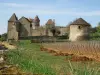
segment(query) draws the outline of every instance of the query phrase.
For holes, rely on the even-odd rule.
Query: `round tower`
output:
[[[36,17],[34,19],[34,25],[36,29],[39,27],[40,27],[40,20],[36,14]]]
[[[8,27],[7,36],[8,34],[7,38],[8,40],[12,40],[13,39],[17,41],[18,39],[19,26],[18,28],[19,24],[19,22],[17,17],[15,13],[14,13],[8,21]]]
[[[80,18],[76,20],[70,24],[70,29],[69,40],[72,41],[77,41],[88,40],[89,38],[89,30],[91,25],[81,18]]]

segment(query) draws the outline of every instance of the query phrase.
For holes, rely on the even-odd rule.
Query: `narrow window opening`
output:
[[[78,29],[81,29],[81,26],[78,26]]]
[[[32,27],[32,24],[29,26]]]

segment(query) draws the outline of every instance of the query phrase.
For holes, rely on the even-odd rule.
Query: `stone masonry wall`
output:
[[[69,40],[72,41],[78,41],[77,38],[79,37],[90,36],[88,34],[90,33],[88,31],[89,27],[83,26],[81,24],[79,28],[79,25],[71,25],[70,27],[70,31]],[[82,39],[85,40],[87,38]]]

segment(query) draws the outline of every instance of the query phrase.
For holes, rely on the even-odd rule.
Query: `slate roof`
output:
[[[27,18],[23,16],[19,19],[19,21],[23,18],[27,20],[27,21],[31,23],[28,18]]]
[[[8,21],[17,21],[18,19],[15,13],[13,13],[13,14]]]
[[[34,19],[30,18],[27,19],[32,23],[33,21],[34,23]]]
[[[89,26],[91,25],[84,20],[85,19],[80,18],[78,19],[77,19],[70,24],[71,25],[84,25]]]
[[[36,14],[36,17],[34,18],[34,22],[40,22],[40,20]]]

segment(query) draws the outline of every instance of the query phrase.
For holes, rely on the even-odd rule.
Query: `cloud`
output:
[[[24,4],[18,3],[0,3],[0,5],[8,7],[17,8],[21,9],[22,8],[29,8],[29,9],[33,8],[31,9],[36,8],[41,8],[39,9],[43,8],[41,9],[48,9],[46,8],[50,9],[48,8],[54,8],[54,6],[49,4],[38,4],[38,5],[34,3],[35,4],[26,4],[22,3]]]
[[[79,17],[84,16],[100,16],[100,10],[95,11],[91,11],[81,12],[77,11],[79,12],[76,11],[73,11],[69,10],[71,11],[67,10],[69,11],[58,9],[60,10],[56,9],[56,10],[53,9],[49,10],[51,9],[44,10],[40,9],[42,10],[39,9],[31,10],[25,9],[27,10],[15,10],[16,13],[21,14],[33,14],[46,15],[64,15],[77,16],[81,16]]]
[[[5,6],[16,7],[28,7],[30,5],[25,4],[21,4],[13,3],[0,3],[1,4]]]
[[[100,16],[100,10],[96,10],[98,11],[92,11],[80,12],[72,12],[71,14],[78,16]]]
[[[1,4],[5,6],[10,6],[6,8],[12,7],[12,9],[9,9],[9,13],[15,13],[13,12],[24,15],[25,14],[32,14],[47,15],[66,15],[77,16],[81,16],[79,17],[84,16],[100,16],[100,10],[94,11],[95,10],[91,11],[79,11],[80,8],[66,8],[68,7],[64,8],[59,8],[55,5],[54,7],[54,5],[50,5],[46,4],[45,5],[39,4],[40,5],[32,4],[34,5],[29,4],[25,4],[11,3],[0,3]],[[60,2],[64,3],[70,1],[68,0],[57,0],[58,3],[62,3]],[[16,6],[18,9],[15,9]],[[3,8],[3,10],[2,13],[4,10]],[[8,13],[7,11],[6,13]]]

